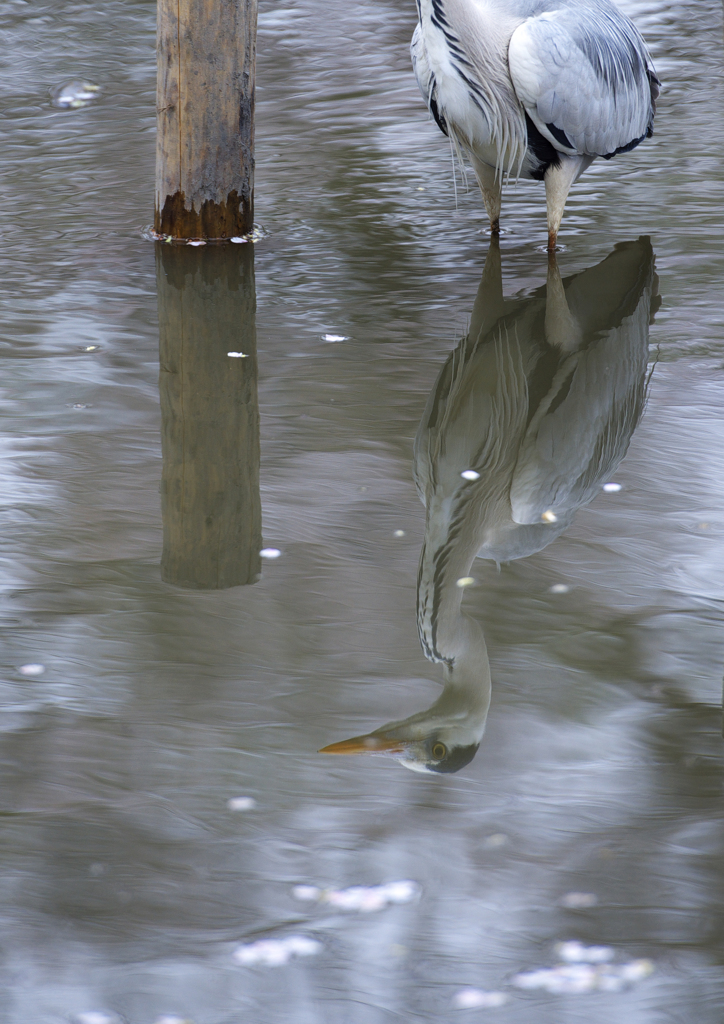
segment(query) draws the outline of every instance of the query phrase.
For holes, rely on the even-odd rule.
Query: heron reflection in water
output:
[[[473,759],[483,736],[491,697],[491,674],[482,627],[462,611],[464,584],[476,556],[500,563],[538,553],[569,526],[577,509],[591,501],[624,457],[645,403],[649,322],[658,300],[652,248],[647,238],[620,244],[598,265],[563,281],[554,259],[550,258],[547,285],[528,298],[507,300],[503,298],[500,251],[496,240],[491,244],[471,318],[470,331],[447,360],[430,395],[414,444],[414,478],[427,515],[417,583],[417,625],[425,657],[443,666],[444,688],[440,698],[428,709],[364,735],[327,746],[322,752],[339,754],[378,753],[390,755],[412,770],[442,773],[457,772]]]

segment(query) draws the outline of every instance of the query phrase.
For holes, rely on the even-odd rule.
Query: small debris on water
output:
[[[335,334],[322,334],[322,340],[329,343],[336,343],[343,342],[349,340],[348,336],[339,335]]]
[[[287,964],[293,956],[305,956],[316,955],[322,948],[322,944],[318,941],[305,936],[293,935],[282,939],[266,939],[238,947],[233,954],[234,961],[243,966],[263,965],[268,966],[279,966]]]
[[[618,483],[613,482],[609,482],[602,486],[603,491],[609,493],[613,493],[618,492],[622,490],[622,485]]]
[[[227,356],[231,358],[243,358],[241,359],[249,358],[248,354],[241,352],[233,351],[229,351],[231,352],[227,352]]]
[[[473,470],[466,470],[460,473],[461,477],[467,480],[472,481],[478,480],[480,477],[479,473]]]
[[[68,406],[70,408],[78,410],[90,408],[92,406],[88,404],[79,403],[75,403]]]
[[[570,909],[585,909],[597,906],[598,902],[598,898],[594,893],[576,892],[569,892],[562,897],[560,901],[561,905]]]
[[[400,529],[396,530],[395,530],[393,535],[396,537],[404,537],[405,535],[405,531]]]
[[[391,904],[404,904],[410,902],[420,894],[420,886],[413,881],[405,880],[374,886],[356,886],[341,890],[329,889],[321,889],[315,886],[301,885],[294,887],[293,894],[296,899],[323,903],[344,910],[356,910],[366,913],[384,909]]]
[[[474,988],[464,988],[455,994],[452,1001],[454,1009],[496,1008],[505,1005],[508,1001],[508,997],[505,993],[497,991],[485,991]]]
[[[542,989],[555,994],[584,994],[595,991],[616,992],[621,991],[625,986],[649,977],[655,970],[652,960],[642,959],[619,965],[607,963],[595,966],[589,963],[568,964],[521,973],[510,979],[515,987],[529,990]]]
[[[153,1024],[194,1024],[190,1019],[180,1017],[172,1014],[170,1015],[162,1015],[156,1018]]]
[[[649,959],[639,959],[630,962],[619,967],[619,972],[620,976],[624,981],[633,982],[643,980],[653,974],[655,969],[654,963]]]
[[[231,243],[238,244],[243,244],[249,241],[246,237],[240,236],[234,236],[229,239]]]
[[[553,523],[557,522],[558,517],[550,510],[546,510],[548,511],[543,512],[541,516],[542,521],[549,523]]]
[[[75,1015],[74,1020],[77,1024],[120,1024],[120,1018],[115,1014],[104,1011],[86,1011]]]
[[[256,801],[253,797],[247,796],[241,796],[228,799],[226,806],[229,810],[237,812],[242,812],[255,809],[257,805]]]
[[[81,347],[81,351],[88,352],[95,352],[100,349],[100,345],[90,345]]]
[[[555,594],[559,594],[568,593],[570,589],[569,585],[561,584],[553,584],[549,589],[549,593]]]
[[[72,80],[50,91],[53,105],[62,109],[78,109],[86,106],[99,97],[100,87],[96,84],[80,80]]]
[[[601,946],[595,946],[587,947],[577,941],[568,941],[556,944],[555,950],[562,961],[569,963],[604,963],[613,959],[616,954],[611,947]]]
[[[460,588],[466,588],[474,585],[476,581],[474,577],[461,577],[456,582],[456,586]]]
[[[187,245],[192,246],[204,246],[207,244],[205,240],[199,239],[192,239],[187,241]]]
[[[42,675],[45,671],[45,666],[37,663],[28,663],[30,664],[25,664],[19,667],[20,674],[30,677]]]
[[[597,988],[598,970],[591,965],[579,964],[573,965],[561,966],[520,973],[511,979],[513,985],[518,988],[527,990],[542,989],[552,993],[561,994],[581,994],[593,991]]]
[[[499,848],[507,844],[508,840],[508,835],[501,833],[496,833],[484,838],[482,845],[483,847],[489,849]]]
[[[293,888],[293,896],[297,899],[303,901],[315,901],[319,900],[322,894],[322,890],[316,886],[308,885],[298,885]]]
[[[275,559],[279,558],[281,554],[281,550],[274,548],[271,547],[267,548],[261,549],[260,554],[261,557],[267,559]]]

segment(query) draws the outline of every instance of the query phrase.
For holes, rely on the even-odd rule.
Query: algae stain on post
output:
[[[254,112],[257,0],[157,0],[157,156],[154,230],[157,234],[181,239],[196,238],[223,240],[249,233],[253,229]]]

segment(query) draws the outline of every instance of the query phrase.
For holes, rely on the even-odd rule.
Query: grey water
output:
[[[1,708],[0,1020],[5,1024],[171,1024],[381,1024],[397,1020],[522,1024],[721,1024],[724,1001],[724,852],[721,701],[724,666],[724,306],[722,8],[718,0],[625,0],[650,45],[663,87],[654,138],[629,155],[594,165],[574,188],[562,227],[557,279],[548,276],[542,189],[523,182],[505,191],[497,298],[482,275],[490,245],[482,203],[422,105],[407,55],[416,15],[413,0],[260,0],[255,214],[265,236],[252,247],[158,251],[141,233],[152,218],[155,114],[154,3],[150,0],[7,0],[3,18],[2,287],[0,479]],[[444,593],[487,646],[491,703],[477,754],[456,772],[411,772],[387,756],[330,756],[317,750],[421,713],[439,697],[447,668],[426,658],[417,633],[418,561],[441,522],[419,500],[414,477],[454,483],[480,447],[497,452],[495,492],[477,487],[464,527],[483,531],[489,547]],[[514,529],[499,513],[510,495],[536,514],[502,557],[490,538]],[[572,958],[570,943],[609,948],[612,967],[550,970]],[[58,108],[52,98],[66,82],[100,87],[84,106]],[[561,293],[589,325],[585,339],[569,334]],[[516,434],[488,393],[486,380],[518,411]],[[504,303],[506,336],[484,320],[493,301]],[[544,467],[541,415],[554,411]],[[522,987],[520,975],[546,970],[539,987]],[[617,373],[600,383],[604,352]],[[435,434],[426,469],[419,452]]]

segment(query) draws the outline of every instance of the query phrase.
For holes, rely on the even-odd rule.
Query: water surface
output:
[[[510,1024],[719,1023],[723,998],[721,721],[724,456],[722,326],[722,9],[716,0],[626,2],[648,39],[664,86],[654,139],[626,157],[594,166],[574,189],[563,225],[562,279],[599,265],[619,244],[650,237],[662,301],[649,332],[645,408],[613,480],[622,486],[578,507],[562,535],[525,558],[475,561],[461,610],[484,631],[492,682],[491,709],[478,755],[456,775],[411,774],[386,757],[329,758],[318,748],[416,713],[437,699],[444,668],[426,660],[418,640],[415,593],[426,516],[413,482],[413,441],[438,375],[469,330],[489,242],[481,200],[452,168],[448,144],[425,113],[408,63],[415,4],[304,0],[260,7],[257,218],[269,234],[249,254],[196,251],[198,268],[166,267],[140,232],[152,217],[155,77],[153,2],[10,1],[3,30],[6,59],[0,82],[7,129],[3,160],[2,507],[2,826],[3,1020],[11,1024],[58,1024],[93,1010],[143,1024],[170,1013],[200,1024],[481,1020]],[[557,963],[556,942],[612,946],[616,963],[650,959],[655,973],[618,991],[563,995],[514,987],[516,973]],[[543,190],[521,183],[504,198],[501,260],[504,295],[535,303],[547,276]],[[294,898],[298,884],[335,890],[405,880],[419,885],[419,898],[367,913]],[[320,941],[321,950],[278,967],[239,965],[232,954],[243,943],[295,934]],[[49,90],[73,78],[100,84],[100,99],[77,111],[53,108]],[[454,995],[469,985],[509,997],[498,1009],[456,1010]],[[183,306],[210,358],[174,346],[173,318]],[[179,358],[188,366],[191,409],[169,383]],[[177,474],[179,444],[198,471],[198,484]],[[595,905],[570,909],[568,893],[595,895]],[[229,810],[236,797],[254,798],[254,810]],[[248,355],[225,375],[228,350]],[[199,590],[256,575],[256,584]],[[206,301],[219,311],[211,321],[196,311]],[[282,552],[256,563],[257,545]]]

